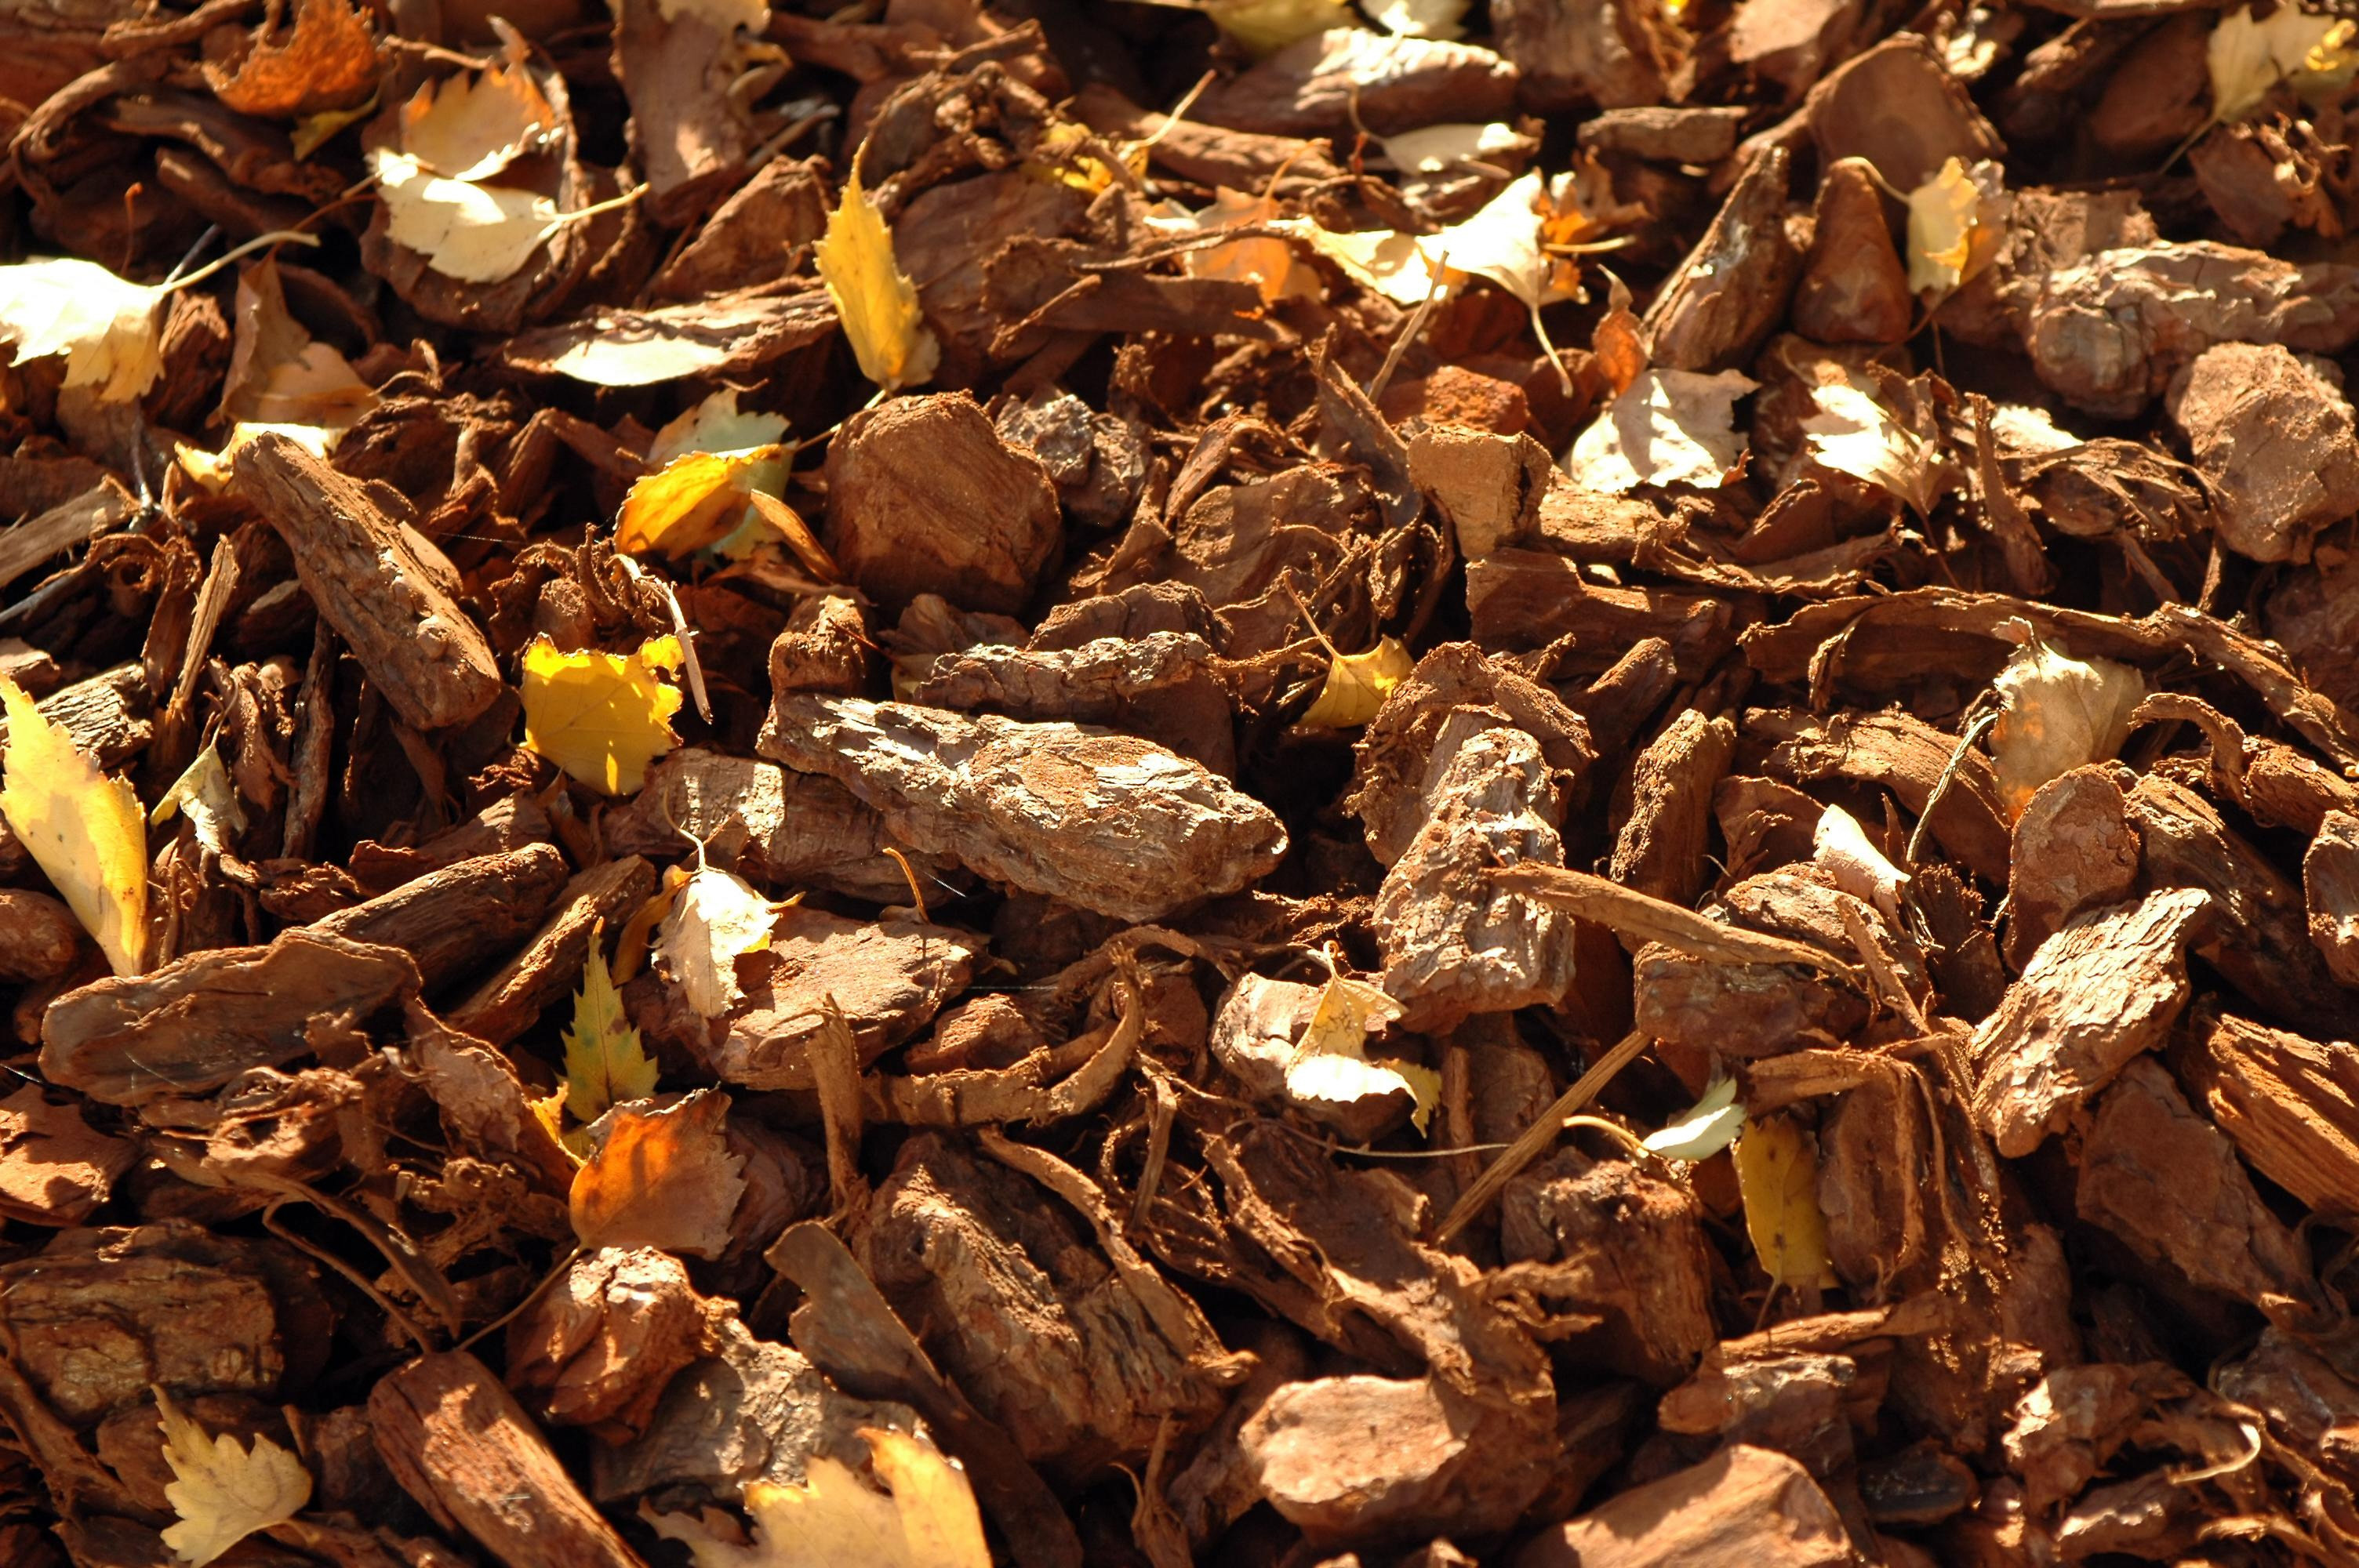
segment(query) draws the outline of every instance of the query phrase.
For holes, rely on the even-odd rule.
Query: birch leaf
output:
[[[1696,1162],[1707,1159],[1732,1144],[1745,1122],[1745,1111],[1736,1098],[1737,1084],[1732,1076],[1716,1077],[1687,1113],[1641,1141],[1647,1150],[1668,1158]]]
[[[390,238],[424,256],[433,269],[463,283],[497,283],[517,273],[562,222],[554,200],[533,191],[489,186],[437,175],[416,155],[379,147],[370,157],[388,214]]]
[[[732,1217],[745,1192],[744,1158],[727,1148],[725,1121],[730,1098],[712,1089],[699,1089],[659,1109],[614,1108],[601,1120],[593,1151],[575,1174],[569,1194],[570,1218],[584,1249],[648,1247],[681,1255],[717,1259],[728,1245]]]
[[[2145,680],[2138,670],[2108,659],[2075,660],[2049,645],[2024,625],[2025,639],[1993,682],[2003,708],[1989,739],[2001,795],[2012,817],[2019,816],[2039,786],[2072,768],[2114,758],[2131,731],[2133,713],[2146,695]]]
[[[654,1092],[658,1069],[644,1050],[639,1031],[628,1022],[597,932],[593,930],[571,1023],[563,1035],[565,1056],[564,1104],[580,1122],[590,1123],[615,1105],[646,1098]]]
[[[1734,370],[1710,375],[1678,370],[1648,370],[1636,376],[1573,444],[1564,465],[1582,490],[1618,494],[1641,485],[1690,484],[1715,489],[1738,473],[1748,441],[1734,427],[1734,401],[1751,393],[1758,384]]]
[[[1360,654],[1332,657],[1320,695],[1297,722],[1310,728],[1344,728],[1365,724],[1373,719],[1392,689],[1410,674],[1414,662],[1405,647],[1396,639],[1386,635],[1375,649]]]
[[[373,96],[380,76],[375,39],[363,13],[341,0],[295,0],[293,26],[282,39],[259,38],[232,70],[204,60],[201,69],[218,100],[236,113],[269,118],[292,118],[349,108]]]
[[[1994,257],[2011,203],[1999,166],[1985,159],[1969,164],[1952,156],[1931,178],[1910,191],[1907,197],[1908,281],[1911,291],[1946,295],[1983,270]]]
[[[661,427],[648,445],[647,462],[658,469],[685,454],[692,452],[735,452],[780,443],[789,424],[782,415],[739,410],[737,390],[725,387],[706,396],[690,409]]]
[[[127,282],[95,263],[69,257],[0,266],[0,341],[15,345],[14,362],[63,354],[67,360],[65,386],[92,386],[103,402],[125,402],[143,396],[162,371],[158,308],[164,290]]]
[[[643,785],[647,764],[679,743],[669,721],[682,705],[682,694],[658,676],[679,670],[684,656],[676,637],[653,638],[633,654],[617,655],[593,650],[564,654],[544,634],[525,649],[520,690],[526,727],[525,746],[556,763],[573,778],[610,795],[632,794]]]
[[[660,927],[655,952],[666,974],[680,987],[690,1007],[702,1018],[723,1017],[744,999],[735,974],[735,960],[741,956],[768,947],[777,905],[734,873],[710,867],[698,870],[685,883]]]
[[[914,283],[897,263],[891,232],[874,200],[862,189],[856,151],[841,200],[815,250],[816,264],[864,375],[889,392],[922,384],[932,377],[939,360],[940,343],[923,319]]]
[[[1929,515],[1946,485],[1939,449],[1903,427],[1874,396],[1845,380],[1812,386],[1810,395],[1817,412],[1799,421],[1813,458],[1822,466],[1863,480],[1911,507],[1921,517]]]
[[[757,1480],[745,1484],[743,1502],[754,1523],[752,1545],[738,1545],[691,1516],[642,1511],[659,1536],[689,1545],[696,1568],[990,1568],[990,1557],[977,1505],[964,1472],[920,1439],[892,1431],[864,1428],[859,1433],[871,1448],[870,1468],[886,1491],[874,1490],[841,1462],[821,1454],[810,1458],[800,1486]]]
[[[97,944],[117,976],[136,975],[146,967],[147,861],[144,816],[129,782],[107,777],[14,681],[0,676],[0,698],[8,722],[5,752],[0,753],[0,813]]]
[[[1775,1283],[1799,1287],[1831,1286],[1838,1282],[1829,1264],[1824,1217],[1816,1196],[1817,1162],[1812,1143],[1789,1118],[1777,1117],[1766,1121],[1746,1121],[1734,1146],[1734,1158],[1747,1229],[1762,1267]]]
[[[2347,84],[2359,66],[2359,53],[2351,47],[2359,28],[2349,20],[2305,13],[2290,4],[2281,5],[2264,21],[2255,21],[2249,5],[2222,18],[2207,39],[2206,60],[2212,100],[2211,124],[2240,122],[2258,110],[2279,82],[2287,82],[2306,98],[2333,93]]]
[[[1440,1076],[1429,1067],[1395,1058],[1368,1058],[1365,1037],[1400,1017],[1405,1010],[1387,993],[1373,984],[1332,973],[1299,1038],[1285,1076],[1286,1093],[1297,1100],[1348,1103],[1407,1092],[1413,1101],[1412,1124],[1423,1133],[1440,1097]]]
[[[218,856],[232,853],[230,844],[248,825],[237,793],[215,747],[207,744],[160,799],[148,816],[150,825],[167,822],[177,813],[185,813],[199,843]]]
[[[179,1520],[161,1531],[162,1540],[181,1562],[198,1568],[215,1560],[249,1535],[293,1518],[310,1498],[312,1476],[297,1455],[257,1434],[249,1450],[228,1433],[209,1436],[196,1422],[179,1411],[161,1387],[154,1394],[165,1439],[161,1454],[176,1477],[162,1489]]]
[[[729,452],[688,451],[633,484],[617,518],[616,548],[634,556],[656,550],[678,558],[712,545],[736,527],[744,518],[750,491],[760,480],[779,478],[780,447],[766,446]]]
[[[512,48],[508,59],[478,72],[464,72],[422,85],[399,112],[400,150],[421,168],[451,180],[477,182],[497,173],[526,153],[537,150],[559,128],[555,112],[524,64],[520,46]]]

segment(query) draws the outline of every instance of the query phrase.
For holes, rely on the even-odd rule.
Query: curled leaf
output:
[[[129,781],[108,778],[14,681],[0,675],[0,702],[5,704],[7,730],[5,752],[0,752],[0,813],[97,944],[118,976],[136,975],[145,968],[147,946],[147,861],[144,816]]]
[[[2020,628],[2024,639],[1993,683],[2003,708],[1991,734],[1991,752],[2002,795],[2011,816],[2018,816],[2038,787],[2073,768],[2114,758],[2130,732],[2133,714],[2147,691],[2138,670],[2108,659],[2077,660],[2063,654],[2026,626]]]
[[[1814,828],[1813,862],[1830,874],[1838,889],[1874,905],[1888,921],[1899,921],[1899,901],[1910,880],[1868,838],[1856,818],[1839,806],[1826,806]]]
[[[734,873],[709,867],[698,870],[680,889],[659,930],[655,952],[666,973],[681,987],[690,1005],[701,1018],[718,1018],[729,1012],[743,997],[734,968],[738,957],[767,947],[778,906]]]
[[[1734,426],[1734,402],[1756,389],[1756,383],[1734,370],[1710,375],[1680,370],[1649,370],[1637,374],[1575,442],[1563,465],[1582,490],[1618,494],[1641,485],[1690,484],[1702,488],[1718,488],[1739,471],[1748,440]]]
[[[482,185],[437,174],[417,155],[379,147],[370,158],[388,215],[391,239],[420,254],[436,271],[466,283],[497,283],[516,275],[562,222],[554,200],[533,191]]]
[[[1817,412],[1799,421],[1813,458],[1823,466],[1874,484],[1924,516],[1930,514],[1947,483],[1940,447],[1907,428],[1869,393],[1843,379],[1814,385],[1810,392]]]
[[[1365,1037],[1402,1016],[1403,1007],[1379,987],[1332,972],[1322,989],[1285,1073],[1285,1091],[1299,1101],[1347,1103],[1407,1092],[1413,1105],[1411,1122],[1422,1133],[1440,1098],[1440,1076],[1429,1067],[1397,1058],[1369,1058],[1365,1051]]]
[[[1332,657],[1322,688],[1313,703],[1298,722],[1308,728],[1344,728],[1364,724],[1373,719],[1391,690],[1410,674],[1415,662],[1398,640],[1386,635],[1374,649],[1356,654]]]
[[[342,0],[295,0],[293,26],[283,38],[258,38],[232,69],[204,61],[202,73],[221,103],[238,113],[263,117],[291,118],[346,109],[370,98],[376,92],[379,71],[375,38],[363,14]]]
[[[734,451],[688,451],[635,482],[625,499],[616,524],[616,548],[633,555],[657,551],[678,558],[711,546],[742,524],[754,486],[781,477],[780,447],[766,446]]]
[[[15,344],[14,362],[61,355],[67,358],[64,385],[94,387],[102,402],[125,402],[144,395],[163,370],[158,310],[164,290],[125,281],[99,265],[70,256],[0,266],[0,341]]]
[[[232,840],[247,827],[243,805],[214,745],[206,745],[159,800],[147,817],[150,824],[160,824],[184,811],[199,843],[215,854],[229,854]]]
[[[1641,1141],[1647,1150],[1668,1158],[1696,1162],[1708,1158],[1731,1145],[1745,1124],[1745,1110],[1737,1098],[1735,1078],[1724,1076],[1714,1079],[1688,1112]]]

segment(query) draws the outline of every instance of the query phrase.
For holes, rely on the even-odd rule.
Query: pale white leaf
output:
[[[681,887],[660,929],[655,951],[667,974],[680,987],[691,1008],[702,1018],[718,1018],[744,999],[734,968],[737,957],[767,947],[777,906],[736,874],[709,867],[697,871]]]
[[[1582,490],[1619,494],[1640,485],[1686,484],[1716,489],[1737,472],[1747,446],[1745,435],[1734,427],[1734,402],[1756,389],[1756,382],[1734,370],[1711,374],[1677,370],[1648,370],[1638,374],[1573,444],[1563,465]]]
[[[1737,1101],[1735,1078],[1723,1076],[1712,1081],[1696,1103],[1680,1118],[1641,1141],[1647,1150],[1665,1157],[1697,1162],[1708,1158],[1732,1144],[1745,1125],[1745,1108]]]

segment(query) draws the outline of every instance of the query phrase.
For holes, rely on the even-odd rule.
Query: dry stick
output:
[[[1802,964],[1864,986],[1854,967],[1816,946],[1725,925],[1687,908],[1593,874],[1542,865],[1524,865],[1488,872],[1485,879],[1494,889],[1522,895],[1608,926],[1621,935],[1657,942],[1699,958],[1727,963]]]
[[[1432,1246],[1443,1246],[1490,1205],[1510,1181],[1547,1149],[1571,1117],[1582,1109],[1650,1043],[1650,1036],[1635,1031],[1622,1039],[1580,1078],[1501,1154],[1458,1200],[1431,1238]]]

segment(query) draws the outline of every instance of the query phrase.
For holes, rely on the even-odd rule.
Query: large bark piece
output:
[[[1735,753],[1736,731],[1734,722],[1687,708],[1636,758],[1632,767],[1630,815],[1616,839],[1610,871],[1614,880],[1658,898],[1683,904],[1693,903],[1706,875],[1712,795]]]
[[[2003,1155],[2025,1156],[2141,1053],[2161,1045],[2190,996],[2185,954],[2212,910],[2212,900],[2199,889],[2170,889],[2081,916],[2043,943],[1994,1013],[1974,1033],[1972,1049],[1976,1068],[1975,1120]]]
[[[953,858],[983,876],[1121,919],[1142,922],[1246,885],[1274,867],[1286,851],[1286,833],[1274,813],[1195,763],[1141,739],[1058,723],[1033,723],[900,705],[781,693],[760,736],[761,752],[791,768],[831,775],[880,813],[901,842]]]
[[[249,1067],[278,1065],[337,1042],[363,1044],[358,1030],[371,1016],[415,997],[421,988],[419,968],[408,953],[296,928],[265,946],[201,951],[144,976],[102,979],[51,1004],[42,1021],[41,1072],[46,1079],[109,1104],[137,1106],[168,1095],[201,1094],[220,1087]]]
[[[486,980],[450,1014],[451,1024],[462,1032],[496,1044],[505,1044],[536,1022],[542,1011],[579,987],[592,933],[600,923],[615,929],[655,892],[657,880],[653,866],[636,855],[592,867],[573,877],[557,895],[553,912],[529,944]]]
[[[1696,247],[1665,282],[1643,320],[1656,367],[1705,373],[1745,365],[1782,316],[1800,270],[1801,258],[1787,237],[1785,226],[1791,159],[1784,148],[1772,147],[1749,164]]]
[[[1527,863],[1561,865],[1564,851],[1557,829],[1562,807],[1538,741],[1521,730],[1500,726],[1480,709],[1461,709],[1440,731],[1426,768],[1425,822],[1377,891],[1374,921],[1385,964],[1382,984],[1405,1009],[1404,1026],[1427,1031],[1448,1029],[1471,1015],[1556,1002],[1573,983],[1575,923],[1571,917],[1494,888],[1485,880],[1486,871]]]
[[[2166,402],[2171,417],[2188,436],[2195,466],[2218,497],[2214,531],[2223,546],[2257,561],[2307,559],[2311,537],[2321,527],[2359,509],[2359,457],[2352,408],[2336,383],[2283,346],[2226,342],[2208,349],[2181,369]]]
[[[465,723],[484,712],[505,688],[484,634],[457,604],[458,579],[446,558],[416,530],[390,516],[364,484],[343,476],[283,434],[266,433],[239,449],[235,484],[285,540],[307,594],[405,721],[423,730]]]
[[[1851,1568],[1858,1560],[1837,1509],[1800,1464],[1780,1454],[1739,1444],[1696,1466],[1618,1494],[1595,1510],[1545,1530],[1513,1557],[1514,1568],[1703,1568],[1704,1564],[1745,1563],[1750,1568]]]
[[[2231,1016],[2200,1014],[2171,1057],[2189,1090],[2256,1170],[2322,1215],[2343,1221],[2359,1215],[2359,1048],[2342,1042],[2317,1042]]]
[[[462,861],[433,871],[378,897],[312,923],[314,933],[408,951],[418,963],[425,989],[431,992],[496,957],[532,933],[569,878],[564,860],[556,848],[543,844]]]

